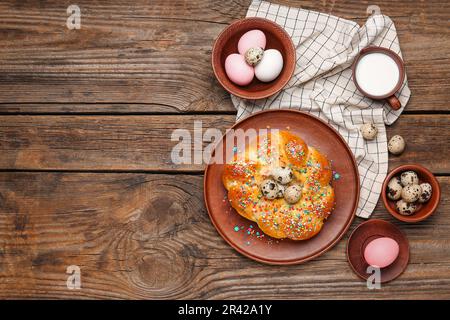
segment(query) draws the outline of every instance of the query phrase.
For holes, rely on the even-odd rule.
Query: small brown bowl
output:
[[[394,279],[401,275],[407,267],[409,260],[409,242],[405,235],[393,224],[383,220],[375,219],[371,219],[371,220],[364,222],[355,228],[348,239],[347,248],[347,258],[351,267],[356,274],[363,279],[367,280],[371,273],[367,273],[367,269],[369,266],[364,257],[364,253],[365,249],[370,242],[378,238],[388,237],[396,241],[399,246],[399,254],[392,264],[384,268],[380,268],[380,282],[385,283]]]
[[[422,166],[415,164],[410,164],[408,165],[402,165],[394,169],[388,174],[383,183],[382,190],[382,198],[384,205],[389,213],[397,219],[405,222],[414,223],[421,221],[425,219],[434,213],[440,201],[440,196],[441,192],[439,183],[432,173],[427,169]],[[419,178],[419,183],[429,183],[432,187],[432,195],[429,201],[419,205],[418,210],[413,214],[409,216],[402,215],[398,213],[395,207],[395,201],[389,199],[386,194],[387,192],[387,185],[392,178],[399,175],[403,172],[410,170],[416,172]]]
[[[246,18],[234,22],[220,33],[213,46],[212,53],[212,65],[214,73],[219,82],[225,90],[234,95],[246,99],[262,99],[273,95],[281,90],[289,81],[294,73],[296,62],[296,53],[294,45],[290,37],[282,27],[272,21],[262,18]],[[266,39],[266,49],[277,49],[282,55],[284,63],[283,68],[280,74],[275,80],[265,83],[258,80],[255,77],[251,83],[245,86],[239,86],[230,81],[225,71],[225,61],[228,56],[233,53],[238,53],[238,42],[241,36],[246,32],[254,29],[258,29],[265,33]]]

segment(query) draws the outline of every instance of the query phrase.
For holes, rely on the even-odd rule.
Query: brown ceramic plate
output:
[[[212,65],[214,73],[219,82],[225,90],[239,97],[247,99],[260,99],[268,97],[280,91],[288,82],[292,76],[296,65],[296,54],[294,45],[291,39],[284,29],[274,22],[263,18],[246,18],[234,22],[220,33],[213,46],[212,53]],[[228,56],[233,53],[238,53],[237,45],[240,38],[246,32],[254,29],[258,29],[264,32],[266,39],[266,49],[277,49],[282,55],[284,64],[280,75],[274,80],[270,82],[264,83],[254,78],[250,84],[245,86],[240,86],[235,84],[229,80],[225,72],[225,61]]]
[[[390,265],[381,269],[381,283],[385,283],[394,279],[401,275],[406,268],[409,260],[409,244],[407,239],[403,233],[394,225],[384,220],[372,219],[361,224],[353,231],[349,238],[347,246],[347,256],[349,264],[358,276],[366,280],[371,274],[366,272],[368,265],[364,258],[364,251],[367,245],[372,241],[378,238],[384,237],[388,237],[395,240],[399,245],[399,254],[395,261]]]
[[[339,133],[323,121],[307,113],[291,110],[267,110],[255,114],[234,125],[232,129],[266,129],[268,126],[273,129],[288,130],[302,137],[308,145],[316,147],[332,161],[332,169],[341,175],[340,179],[332,182],[335,192],[336,205],[333,212],[318,235],[308,240],[302,241],[295,241],[287,239],[277,240],[266,236],[259,238],[256,233],[262,234],[256,223],[248,220],[239,215],[230,205],[227,199],[227,192],[222,183],[223,164],[211,164],[206,167],[204,182],[204,195],[207,209],[212,222],[222,237],[234,248],[242,254],[250,258],[264,263],[281,265],[302,263],[320,255],[336,244],[344,234],[353,220],[359,199],[359,176],[355,160],[351,151]],[[213,154],[225,151],[224,138],[217,145]],[[236,226],[239,230],[235,231]]]

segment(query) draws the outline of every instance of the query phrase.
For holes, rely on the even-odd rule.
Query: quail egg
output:
[[[378,130],[374,123],[364,123],[360,128],[360,130],[364,139],[367,140],[372,140],[377,136],[378,132]]]
[[[419,184],[419,179],[417,173],[413,171],[406,171],[402,173],[400,177],[401,179],[401,183],[404,187],[410,185]]]
[[[422,191],[420,195],[418,200],[420,203],[424,203],[428,201],[431,198],[432,194],[432,188],[431,184],[427,183],[422,183],[421,185],[420,183],[421,191]]]
[[[277,196],[279,189],[278,191],[278,186],[276,182],[274,180],[270,179],[266,179],[261,183],[260,188],[263,195],[266,199],[275,199]]]
[[[402,191],[402,187],[400,178],[398,177],[394,177],[388,182],[386,193],[387,191],[387,197],[392,200],[396,200],[400,199]]]
[[[284,196],[285,190],[285,186],[280,184],[277,184],[278,190],[277,194],[277,198],[283,198]]]
[[[412,202],[412,203],[407,202],[402,199],[396,202],[396,208],[399,213],[403,215],[412,215],[417,210],[417,206],[416,203]]]
[[[420,185],[414,184],[412,185],[408,185],[403,188],[401,194],[402,199],[407,202],[409,203],[414,202],[418,200],[422,192]]]
[[[246,51],[245,55],[245,59],[248,64],[252,66],[254,66],[258,64],[262,59],[264,54],[264,50],[262,48],[256,47],[258,48],[251,48]]]
[[[301,188],[299,185],[294,184],[286,188],[284,193],[284,197],[285,199],[288,203],[293,204],[299,201],[300,198],[302,193]]]
[[[290,168],[282,167],[278,167],[274,169],[273,168],[271,175],[277,182],[284,185],[287,184],[292,181],[292,180],[294,176],[293,172]]]
[[[405,140],[404,140],[402,136],[398,135],[395,135],[389,140],[388,145],[388,149],[392,154],[397,155],[401,154],[404,150],[406,146]]]

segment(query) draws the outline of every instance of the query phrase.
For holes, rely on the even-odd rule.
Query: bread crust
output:
[[[313,147],[307,145],[299,136],[287,131],[279,131],[265,136],[256,143],[249,145],[245,151],[243,160],[236,154],[233,160],[225,165],[222,180],[224,185],[228,192],[228,198],[232,207],[242,216],[257,223],[259,227],[265,234],[277,239],[288,238],[294,240],[304,240],[309,239],[319,233],[323,226],[324,222],[333,210],[335,197],[334,190],[331,185],[332,177],[331,165],[326,156]],[[288,166],[293,170],[295,183],[302,185],[302,194],[300,200],[294,204],[289,204],[282,198],[270,200],[262,196],[259,187],[260,183],[268,177],[270,170],[275,166]]]

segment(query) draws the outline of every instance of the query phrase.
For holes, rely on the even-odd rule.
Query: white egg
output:
[[[273,49],[269,49],[265,51],[264,50],[264,54],[261,60],[255,67],[255,75],[257,79],[263,82],[268,82],[272,81],[278,77],[281,72],[283,68],[283,58],[281,54],[278,50]]]

